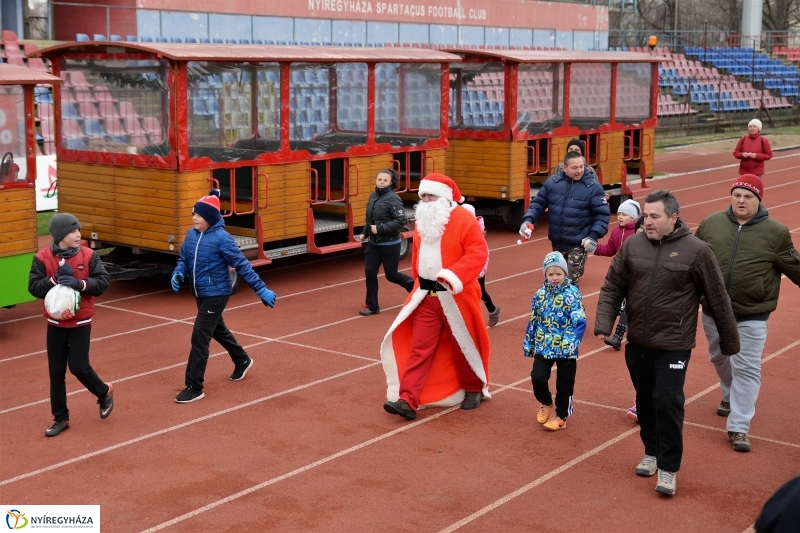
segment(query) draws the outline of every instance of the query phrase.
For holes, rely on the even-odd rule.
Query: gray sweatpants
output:
[[[720,379],[720,385],[723,401],[730,401],[731,412],[727,420],[727,431],[748,433],[751,420],[755,413],[755,406],[761,384],[761,361],[768,331],[767,321],[754,320],[737,322],[737,327],[740,339],[740,352],[730,357],[721,354],[718,331],[713,319],[703,312],[702,317],[705,333],[708,340],[710,358]]]

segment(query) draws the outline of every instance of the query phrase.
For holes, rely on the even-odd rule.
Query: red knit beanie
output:
[[[763,198],[763,188],[764,188],[762,180],[758,176],[751,174],[743,174],[738,177],[731,187],[731,192],[736,188],[742,188],[748,190],[756,195],[761,202]]]
[[[220,203],[219,196],[221,192],[217,189],[213,189],[208,195],[201,198],[194,204],[194,213],[196,213],[208,222],[209,226],[213,226],[221,220]]]

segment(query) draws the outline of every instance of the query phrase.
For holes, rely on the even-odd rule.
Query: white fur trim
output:
[[[433,242],[427,242],[421,239],[418,258],[418,276],[426,279],[435,280],[438,274],[442,269],[441,244],[441,239]]]
[[[419,196],[426,193],[434,195],[441,198],[445,198],[451,201],[453,200],[453,193],[452,189],[443,183],[432,180],[423,179],[420,183],[418,191]]]
[[[491,397],[488,390],[488,385],[486,375],[483,366],[483,361],[479,352],[471,336],[453,295],[448,293],[439,293],[438,296],[450,329],[470,367],[478,378],[483,382],[483,395],[487,398]]]
[[[412,295],[411,299],[408,304],[403,307],[386,334],[382,343],[381,350],[381,360],[387,379],[387,400],[392,401],[397,401],[399,397],[400,376],[397,368],[397,364],[393,348],[392,335],[396,328],[405,320],[409,318],[411,314],[418,306],[427,294],[427,291],[418,288]]]
[[[444,278],[450,286],[452,290],[453,294],[459,294],[463,289],[463,284],[460,280],[455,273],[448,269],[441,269],[437,274],[435,279]]]

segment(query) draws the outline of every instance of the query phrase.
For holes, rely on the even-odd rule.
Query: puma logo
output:
[[[684,361],[679,361],[676,363],[670,364],[669,367],[671,369],[681,370],[685,369],[685,366],[686,362]]]

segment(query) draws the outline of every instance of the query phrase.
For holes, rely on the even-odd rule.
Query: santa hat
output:
[[[739,176],[732,186],[731,188],[731,192],[737,188],[742,188],[748,190],[756,195],[761,202],[763,195],[763,182],[758,176],[751,174],[744,174]]]
[[[440,198],[445,198],[451,201],[462,202],[464,200],[455,182],[449,177],[443,174],[437,173],[432,173],[424,177],[420,183],[418,191],[418,195],[427,194],[435,195]]]
[[[195,203],[193,211],[208,222],[209,226],[213,226],[221,220],[220,203],[220,191],[217,189],[213,189],[208,195],[201,198]]]
[[[759,119],[753,118],[748,124],[748,128],[754,125],[758,128],[759,132],[762,130],[762,123]]]

